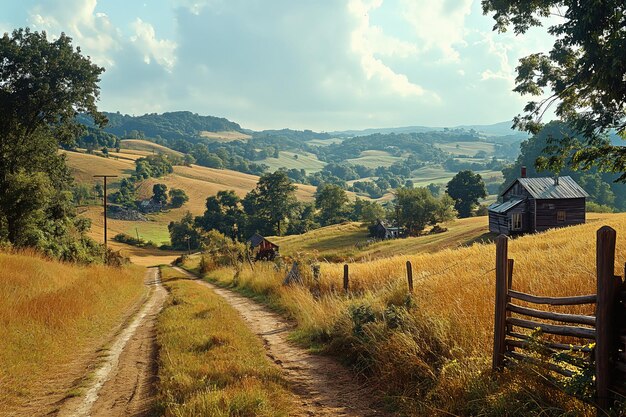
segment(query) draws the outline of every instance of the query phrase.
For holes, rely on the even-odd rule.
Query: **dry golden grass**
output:
[[[134,172],[135,168],[134,160],[126,159],[105,158],[100,156],[77,152],[59,151],[65,154],[67,163],[76,181],[80,183],[93,184],[95,185],[96,181],[93,177],[95,175],[118,175],[120,178],[129,176]],[[119,182],[119,178],[118,180],[114,182]]]
[[[232,141],[239,140],[245,141],[251,138],[251,136],[247,134],[241,132],[233,131],[223,131],[217,132],[201,131],[199,136],[221,142],[228,142]]]
[[[144,140],[132,139],[125,139],[121,141],[121,149],[128,150],[143,151],[149,154],[156,154],[160,153],[181,157],[184,155],[182,153],[161,145],[148,141]]]
[[[118,269],[101,266],[80,266],[60,263],[44,259],[33,253],[26,252],[19,254],[0,253],[0,365],[0,394],[1,414],[33,401],[39,396],[45,395],[57,388],[59,383],[71,384],[84,373],[84,364],[80,357],[105,342],[106,338],[139,301],[144,291],[143,281],[144,269],[136,267]]]
[[[551,407],[558,413],[568,411],[578,415],[587,415],[591,410],[579,402],[524,378],[509,373],[500,385],[488,377],[493,339],[495,244],[475,244],[469,247],[443,250],[439,252],[398,256],[365,262],[349,263],[351,296],[345,297],[342,291],[343,265],[322,263],[320,283],[313,282],[308,266],[304,267],[305,287],[282,287],[286,269],[277,270],[273,264],[257,264],[254,271],[245,266],[237,281],[233,282],[234,271],[226,268],[209,273],[208,277],[225,285],[233,285],[246,293],[257,294],[295,318],[299,324],[298,337],[308,344],[322,343],[324,349],[343,355],[360,369],[370,373],[395,399],[405,413],[432,416],[438,408],[454,414],[509,415],[537,415]],[[513,289],[549,297],[595,293],[595,233],[604,223],[617,230],[616,272],[622,271],[626,256],[626,215],[622,214],[592,215],[587,224],[511,239],[508,256],[514,260]],[[415,293],[407,299],[406,260],[413,263]],[[593,306],[562,307],[558,311],[593,314]],[[572,343],[581,344],[581,340],[567,339]],[[365,320],[362,330],[359,320]]]
[[[166,266],[162,270],[162,280],[172,295],[159,317],[157,330],[159,349],[159,394],[162,415],[179,417],[190,416],[286,416],[293,413],[295,405],[293,396],[289,391],[278,367],[270,362],[260,339],[249,330],[240,315],[224,300],[208,288],[189,281],[187,277]]]

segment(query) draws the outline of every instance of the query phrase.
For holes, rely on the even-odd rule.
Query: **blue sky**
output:
[[[287,127],[322,131],[415,125],[446,126],[493,123],[511,119],[520,112],[527,99],[512,92],[518,58],[530,53],[548,50],[552,40],[540,28],[520,37],[492,32],[493,20],[482,14],[479,0],[147,0],[19,0],[0,0],[0,32],[26,26],[55,35],[65,31],[84,52],[106,69],[101,82],[100,109],[131,114],[184,110],[225,117],[251,129]]]

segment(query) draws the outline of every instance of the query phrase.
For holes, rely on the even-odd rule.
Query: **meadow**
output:
[[[319,171],[327,164],[319,160],[315,154],[304,152],[299,150],[297,151],[280,151],[278,159],[272,157],[261,160],[260,163],[268,165],[271,172],[281,168],[294,169],[304,169],[307,174]]]
[[[139,267],[115,268],[95,265],[91,266],[81,266],[60,263],[43,258],[33,252],[0,253],[0,342],[0,405],[0,415],[8,415],[24,406],[39,406],[39,412],[46,407],[38,402],[45,397],[46,401],[59,400],[68,395],[78,395],[73,386],[84,374],[89,355],[105,342],[139,303],[145,294],[145,288],[143,284],[144,269]]]
[[[277,268],[273,263],[257,263],[253,270],[244,264],[236,279],[233,268],[223,267],[206,273],[206,278],[260,299],[295,319],[299,325],[293,339],[323,352],[340,356],[359,372],[367,375],[386,392],[397,410],[408,415],[593,415],[591,407],[551,387],[535,372],[526,373],[523,367],[497,375],[490,373],[493,332],[495,246],[487,242],[456,249],[444,249],[435,253],[411,254],[349,264],[350,294],[345,296],[342,289],[343,265],[322,262],[319,282],[312,278],[310,268],[311,260],[303,256],[299,259],[304,279],[303,285],[282,286],[289,265]],[[509,245],[509,257],[514,259],[513,289],[545,296],[563,296],[587,294],[595,292],[595,231],[605,223],[617,230],[616,266],[619,272],[626,261],[626,215],[601,215],[583,225],[512,239]],[[407,290],[405,263],[408,259],[413,264],[415,291],[410,295]],[[562,307],[559,311],[594,314],[589,306]],[[198,270],[198,260],[190,259],[186,267]],[[567,343],[581,343],[568,338]]]
[[[238,312],[210,289],[199,285],[170,267],[161,267],[162,280],[170,293],[169,300],[160,315],[157,326],[159,351],[159,374],[158,399],[161,415],[181,417],[190,416],[263,416],[267,417],[292,415],[295,406],[293,398],[279,368],[268,359],[261,340],[249,330]]]
[[[273,237],[268,237],[272,242],[278,244],[281,248],[281,255],[289,257],[297,257],[301,254],[305,254],[330,261],[367,260],[389,257],[394,255],[435,252],[447,248],[454,248],[466,245],[482,240],[488,240],[494,237],[487,233],[489,219],[485,216],[462,219],[457,219],[441,224],[449,230],[443,233],[433,234],[426,234],[422,236],[380,241],[371,239],[366,225],[358,222],[351,222],[319,228],[300,235]]]

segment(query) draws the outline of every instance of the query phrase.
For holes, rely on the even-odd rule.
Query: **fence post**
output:
[[[514,259],[508,259],[507,262],[507,292],[508,294],[508,290],[512,289],[513,270],[514,266]],[[511,312],[508,310],[506,310],[506,318],[507,318],[511,316]],[[506,325],[506,330],[508,331],[512,331],[512,326],[508,325]],[[511,303],[511,297],[507,295],[506,299],[507,303]],[[513,350],[512,346],[509,350]]]
[[[596,367],[595,371],[597,404],[599,409],[598,414],[609,409],[610,405],[611,365],[611,359],[615,352],[615,341],[612,315],[614,311],[616,290],[614,270],[616,235],[616,231],[608,226],[604,226],[597,230],[597,246],[596,259],[597,281],[596,324],[596,340],[595,355]]]
[[[348,264],[344,264],[343,286],[345,293],[348,293],[349,289],[349,269]]]
[[[413,276],[412,265],[410,261],[407,261],[406,263],[407,273],[408,285],[409,293],[413,293]]]
[[[500,235],[496,240],[496,280],[495,284],[496,288],[495,305],[494,332],[494,342],[492,364],[493,370],[501,370],[503,366],[506,349],[505,336],[506,338],[506,309],[508,290],[508,237],[504,235]]]

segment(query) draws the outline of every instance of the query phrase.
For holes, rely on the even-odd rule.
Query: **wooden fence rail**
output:
[[[512,272],[514,264],[513,260],[508,258],[508,238],[502,234],[496,241],[496,286],[494,329],[494,343],[492,365],[494,370],[501,370],[512,359],[537,365],[564,376],[571,376],[575,374],[570,368],[593,365],[595,374],[595,402],[600,416],[610,409],[617,393],[621,395],[626,394],[626,289],[621,277],[614,274],[616,231],[608,226],[603,226],[597,231],[596,262],[597,294],[566,297],[552,297],[538,296],[513,290]],[[527,354],[517,352],[516,348],[524,351],[535,349],[536,345],[528,334],[517,332],[513,328],[538,329],[545,333],[594,341],[593,345],[575,345],[550,341],[541,344],[548,353],[567,351],[588,354],[589,359],[571,357],[568,363],[571,367],[565,367],[539,360]],[[596,303],[595,316],[552,312],[514,304],[513,299],[533,304],[553,306],[567,306]],[[568,325],[541,322],[536,319],[564,323]]]

